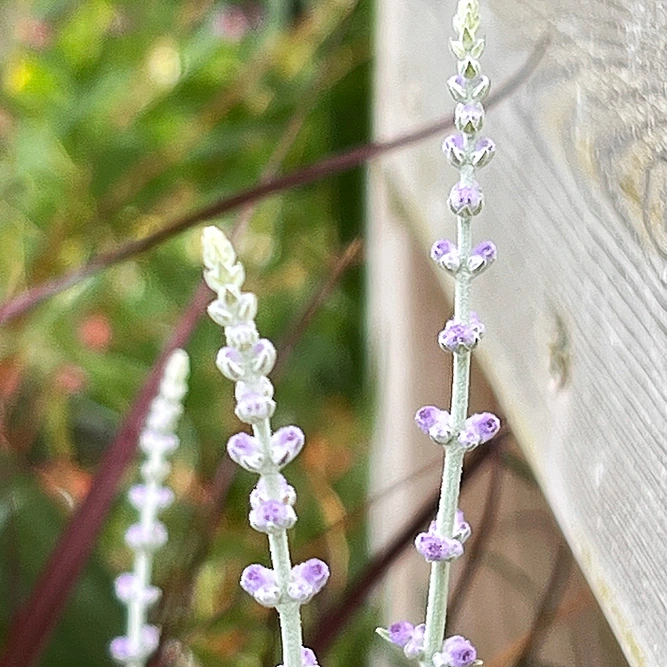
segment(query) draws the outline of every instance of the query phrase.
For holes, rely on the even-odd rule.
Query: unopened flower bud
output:
[[[468,186],[460,182],[455,184],[450,192],[448,200],[449,206],[453,213],[459,216],[468,218],[477,215],[481,210],[483,206],[483,194],[476,181]]]
[[[234,347],[224,347],[220,349],[216,358],[216,365],[222,374],[229,379],[235,382],[242,380],[245,375],[245,371],[243,357],[240,351]]]
[[[438,266],[454,275],[460,266],[460,258],[457,246],[447,239],[440,239],[434,243],[431,249],[431,258],[435,261]]]
[[[480,131],[484,125],[485,113],[481,104],[475,103],[463,104],[459,103],[456,107],[455,112],[455,125],[458,130],[468,135],[472,135]]]

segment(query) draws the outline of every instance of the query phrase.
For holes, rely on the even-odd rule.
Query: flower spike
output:
[[[276,408],[273,385],[267,376],[276,362],[276,349],[270,341],[260,337],[255,322],[257,299],[253,294],[242,292],[245,275],[243,265],[238,261],[232,244],[217,227],[208,227],[203,230],[202,239],[205,281],[218,297],[207,307],[211,319],[224,329],[226,344],[217,355],[216,364],[221,373],[235,383],[236,416],[251,427],[252,435],[243,431],[232,436],[226,446],[231,459],[242,467],[261,476],[250,495],[249,522],[252,528],[268,536],[272,568],[253,563],[243,570],[240,586],[262,606],[276,608],[280,621],[284,667],[318,667],[318,662],[312,650],[303,646],[300,608],[323,588],[329,577],[329,569],[323,561],[314,558],[292,567],[287,532],[298,521],[295,510],[296,494],[280,471],[296,457],[304,446],[305,436],[297,426],[285,426],[273,432],[270,422]]]

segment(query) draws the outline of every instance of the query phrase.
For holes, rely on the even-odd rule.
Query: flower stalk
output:
[[[177,348],[167,361],[158,394],[153,401],[143,430],[140,436],[140,448],[147,457],[141,467],[142,483],[131,487],[128,494],[130,502],[139,512],[139,521],[128,528],[124,539],[135,554],[133,571],[121,574],[115,581],[116,596],[127,606],[127,635],[115,638],[110,645],[110,651],[113,658],[127,667],[144,667],[146,661],[158,646],[160,634],[157,626],[147,624],[148,609],[159,599],[162,591],[151,583],[154,553],[168,541],[166,527],[157,519],[158,513],[171,505],[174,499],[173,491],[162,484],[172,468],[166,458],[175,451],[180,442],[174,432],[178,420],[182,413],[182,402],[187,390],[187,379],[189,372],[189,362],[187,352]]]
[[[463,461],[466,452],[491,439],[499,430],[501,424],[495,415],[486,412],[468,417],[471,353],[485,333],[485,328],[470,307],[471,284],[496,258],[496,245],[488,241],[472,247],[472,220],[483,208],[484,196],[475,178],[477,168],[487,165],[496,151],[493,141],[479,135],[486,119],[482,103],[489,90],[489,79],[481,73],[479,59],[484,50],[485,40],[477,36],[480,23],[478,0],[460,0],[453,22],[456,38],[450,41],[451,48],[458,61],[458,74],[447,80],[448,88],[456,103],[454,123],[459,132],[444,139],[443,150],[448,160],[459,172],[459,180],[451,189],[448,200],[449,208],[457,217],[457,243],[443,238],[435,242],[431,250],[432,260],[455,278],[454,313],[437,338],[440,347],[454,356],[450,412],[426,405],[417,412],[415,420],[418,427],[445,450],[441,490],[437,515],[428,532],[418,535],[415,543],[418,551],[431,565],[425,623],[415,626],[404,620],[378,632],[382,637],[402,648],[407,658],[419,661],[421,667],[467,667],[480,664],[475,647],[466,638],[456,635],[445,639],[448,594],[451,562],[463,554],[463,544],[470,534],[470,528],[458,507]]]
[[[276,609],[279,616],[284,667],[317,667],[317,661],[312,651],[303,645],[300,607],[321,590],[328,580],[329,570],[325,563],[315,558],[292,566],[287,532],[298,521],[294,508],[296,493],[281,473],[282,468],[292,461],[303,448],[305,436],[297,426],[284,426],[273,433],[270,420],[276,408],[273,385],[267,377],[276,362],[276,349],[269,340],[260,338],[255,322],[257,300],[254,294],[241,291],[245,278],[245,271],[228,239],[217,227],[208,227],[203,231],[202,242],[205,281],[218,297],[207,307],[210,317],[224,329],[227,344],[218,353],[216,364],[223,375],[235,383],[236,414],[240,420],[252,427],[252,435],[241,431],[228,440],[227,450],[231,458],[243,468],[259,475],[259,480],[250,495],[249,521],[252,528],[268,536],[271,569],[259,564],[251,564],[243,570],[240,586],[261,605]]]

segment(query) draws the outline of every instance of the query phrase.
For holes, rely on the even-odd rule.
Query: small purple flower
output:
[[[116,637],[110,644],[110,652],[114,660],[120,663],[126,663],[145,660],[149,656],[156,650],[159,644],[159,639],[160,633],[158,627],[151,625],[144,625],[142,629],[142,634],[139,646],[133,646],[128,637]]]
[[[274,571],[258,564],[251,564],[243,570],[240,582],[241,587],[255,599],[260,604],[267,607],[272,607],[276,605],[280,598],[280,591],[276,579]]]
[[[271,499],[263,503],[252,509],[249,515],[249,520],[251,527],[258,531],[270,534],[274,534],[293,527],[296,522],[297,518],[293,508],[289,505],[284,504],[280,501]]]
[[[481,273],[493,263],[497,256],[497,250],[495,244],[490,241],[486,241],[477,245],[472,251],[467,263],[468,269],[473,275],[477,275]]]
[[[466,160],[463,135],[457,134],[453,134],[446,137],[442,145],[442,150],[451,165],[458,168],[465,164]]]
[[[147,505],[153,506],[159,509],[164,509],[170,506],[174,500],[174,493],[170,488],[157,486],[149,486],[142,484],[133,485],[129,490],[128,495],[130,502],[135,508],[139,510]]]
[[[469,524],[465,519],[463,511],[457,508],[453,532],[453,538],[464,544],[471,535],[471,528]]]
[[[142,587],[133,573],[126,572],[118,576],[115,580],[114,585],[116,596],[120,601],[127,603],[135,600],[147,606],[153,605],[160,597],[161,593],[160,589],[155,586],[150,586]]]
[[[468,185],[458,182],[452,188],[448,200],[449,206],[453,213],[462,217],[471,217],[478,214],[482,210],[483,204],[483,194],[477,182]]]
[[[418,658],[423,654],[424,646],[425,624],[421,624],[416,626],[409,641],[403,646],[404,653],[408,659],[413,659]]]
[[[477,659],[477,653],[475,648],[470,641],[459,635],[455,635],[446,639],[443,644],[442,652],[434,655],[433,662],[435,667],[469,667],[475,664]]]
[[[497,416],[488,412],[483,413],[477,413],[468,418],[465,423],[462,431],[458,437],[458,441],[465,449],[472,449],[478,445],[485,443],[494,437],[498,432],[500,428],[500,421]]]
[[[448,411],[441,410],[432,425],[428,430],[428,434],[435,443],[445,445],[449,443],[454,433],[451,422],[451,417]]]
[[[291,462],[300,452],[304,445],[305,439],[303,431],[296,426],[287,426],[279,429],[274,433],[271,439],[271,457],[274,464],[281,467]]]
[[[301,603],[305,603],[309,600],[323,588],[329,578],[330,572],[328,566],[318,558],[313,558],[292,568],[288,590],[289,597]]]
[[[494,156],[496,151],[496,146],[494,141],[487,137],[482,137],[475,142],[475,146],[471,156],[471,163],[476,167],[480,168],[488,164]]]
[[[302,661],[303,667],[319,667],[315,653],[310,648],[302,647]],[[278,665],[278,667],[284,667],[284,665]]]
[[[242,396],[239,400],[235,409],[235,413],[242,422],[249,424],[255,424],[271,417],[275,410],[275,403],[271,398],[255,392],[251,392]]]
[[[459,103],[456,107],[455,112],[455,124],[457,129],[462,132],[469,135],[474,134],[482,129],[484,122],[484,110],[481,104],[476,103],[466,104]]]
[[[447,86],[451,95],[456,102],[463,102],[467,100],[469,93],[470,81],[460,74],[449,77],[447,81]]]
[[[267,488],[266,477],[261,477],[250,495],[250,504],[253,509],[259,507],[261,504],[273,499]],[[278,500],[282,503],[288,505],[293,505],[296,500],[296,494],[294,488],[288,484],[284,476],[277,473],[278,483]]]
[[[439,416],[443,411],[434,406],[424,406],[418,410],[415,415],[415,422],[418,428],[424,433],[428,434],[429,430],[436,422]]]
[[[144,551],[151,552],[156,550],[163,546],[167,541],[168,537],[166,528],[161,522],[156,521],[151,524],[146,526],[139,523],[131,525],[127,530],[125,534],[125,541],[128,546],[136,551]]]
[[[236,382],[244,378],[245,372],[243,356],[239,350],[233,347],[224,347],[219,350],[216,359],[216,365],[222,374],[229,379]]]
[[[419,553],[429,562],[450,561],[462,555],[463,548],[459,540],[451,539],[437,535],[432,524],[428,532],[419,534],[415,541],[415,545]]]
[[[460,258],[457,246],[447,239],[440,239],[434,243],[431,249],[431,256],[438,266],[451,273],[455,273],[458,269],[460,265]]]
[[[251,349],[250,353],[252,366],[252,370],[259,375],[268,375],[273,368],[276,358],[276,348],[270,340],[266,339],[260,339]]]
[[[389,637],[390,641],[402,648],[405,646],[412,637],[414,630],[414,626],[410,623],[406,621],[401,621],[391,625],[388,629]]]
[[[231,459],[244,468],[252,472],[260,473],[264,462],[264,456],[262,452],[260,444],[256,438],[244,432],[240,432],[232,436],[227,443],[227,450]]]
[[[471,315],[470,321],[468,324],[451,320],[446,323],[445,327],[440,333],[438,337],[438,343],[443,350],[458,353],[471,350],[476,346],[484,332],[484,328],[479,320]]]

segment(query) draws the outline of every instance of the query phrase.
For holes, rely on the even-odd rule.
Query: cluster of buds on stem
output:
[[[485,333],[485,327],[469,307],[471,282],[496,260],[496,246],[489,240],[472,247],[471,222],[484,208],[484,195],[475,177],[476,170],[488,164],[495,154],[495,142],[481,134],[485,121],[483,102],[490,88],[489,79],[481,73],[480,58],[484,50],[485,40],[477,35],[480,23],[478,0],[460,0],[453,22],[456,38],[449,43],[458,61],[458,72],[446,82],[455,103],[454,124],[457,131],[443,141],[443,151],[451,165],[458,170],[459,176],[448,197],[449,208],[457,217],[458,238],[456,243],[445,238],[437,240],[431,248],[431,257],[437,266],[453,276],[456,282],[454,314],[437,337],[439,346],[454,356],[451,409],[447,411],[430,405],[418,409],[415,424],[437,444],[444,447],[445,457],[441,495],[437,517],[426,532],[420,533],[415,540],[416,549],[431,565],[426,621],[416,626],[404,620],[377,631],[383,638],[402,649],[407,658],[419,661],[422,667],[469,667],[480,664],[475,647],[464,637],[457,635],[445,639],[445,630],[450,563],[464,553],[463,545],[472,531],[457,507],[464,453],[494,438],[500,428],[500,421],[494,414],[486,412],[468,416],[468,399],[471,353]]]
[[[302,646],[300,606],[307,602],[323,588],[329,577],[329,569],[323,561],[315,558],[293,566],[291,562],[286,531],[295,525],[297,518],[295,510],[296,492],[281,473],[282,469],[296,457],[304,446],[304,433],[296,426],[286,426],[272,432],[270,420],[275,411],[274,388],[268,377],[276,361],[276,349],[269,340],[260,337],[255,323],[257,300],[254,294],[241,291],[246,274],[230,242],[217,227],[207,227],[202,234],[204,277],[208,285],[216,294],[216,298],[208,307],[209,316],[224,329],[226,344],[217,355],[216,364],[221,373],[235,383],[236,416],[251,427],[252,433],[240,432],[230,438],[227,444],[228,454],[238,465],[261,476],[250,495],[249,522],[252,528],[268,535],[272,568],[253,563],[243,569],[240,586],[262,606],[276,608],[280,619],[284,667],[317,666],[317,661],[312,651]]]
[[[173,352],[166,364],[158,395],[153,401],[139,440],[140,447],[146,458],[141,467],[142,483],[131,487],[128,494],[130,502],[139,512],[139,521],[128,528],[124,539],[135,554],[133,571],[121,574],[115,581],[116,596],[128,607],[127,635],[115,638],[110,645],[111,656],[117,661],[130,667],[142,667],[158,646],[160,633],[156,626],[147,624],[147,610],[160,598],[161,590],[150,583],[154,553],[167,542],[167,529],[157,518],[158,513],[171,505],[174,499],[173,491],[162,484],[172,468],[166,458],[175,451],[180,442],[174,433],[177,422],[182,413],[182,402],[186,392],[189,369],[188,355],[180,349]]]

